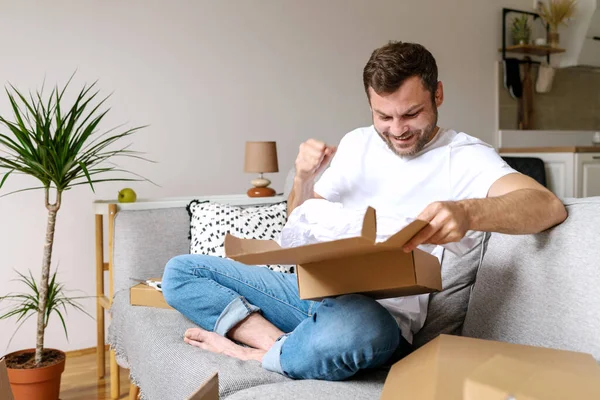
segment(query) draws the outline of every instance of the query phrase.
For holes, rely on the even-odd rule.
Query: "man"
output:
[[[438,245],[459,241],[469,231],[489,231],[516,234],[538,233],[566,219],[566,211],[559,199],[532,179],[513,171],[489,145],[469,135],[437,127],[438,109],[443,103],[443,85],[438,81],[436,62],[430,52],[418,44],[393,42],[374,51],[364,69],[363,79],[373,118],[373,126],[355,130],[344,136],[337,149],[317,140],[309,140],[300,146],[293,188],[288,200],[288,213],[311,198],[322,198],[351,207],[371,206],[397,210],[407,216],[415,216],[430,223],[404,246],[407,253],[422,244]],[[198,255],[185,255],[169,260],[163,278],[163,291],[167,302],[201,327],[187,330],[184,340],[193,346],[245,360],[252,359],[261,361],[264,368],[297,379],[343,380],[361,370],[395,362],[409,352],[412,337],[423,325],[427,298],[417,311],[407,312],[392,299],[386,302],[355,294],[326,299],[320,302],[300,300],[295,276],[241,264],[228,259]],[[242,347],[233,341],[251,346]]]

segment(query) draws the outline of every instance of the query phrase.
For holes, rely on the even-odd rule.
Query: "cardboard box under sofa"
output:
[[[440,263],[437,257],[418,249],[408,253],[404,252],[402,248],[414,235],[427,225],[426,221],[416,220],[382,242],[376,242],[377,229],[375,209],[369,207],[364,216],[361,234],[359,236],[283,249],[275,240],[240,239],[228,233],[225,239],[225,253],[227,257],[248,265],[263,265],[267,264],[296,265],[299,294],[300,299],[318,300],[328,297],[353,293],[360,293],[378,299],[413,295],[433,292],[442,290]]]
[[[426,400],[537,400],[600,399],[600,368],[594,358],[589,354],[456,336],[441,335],[393,365],[387,377],[380,400],[395,400],[400,398]]]

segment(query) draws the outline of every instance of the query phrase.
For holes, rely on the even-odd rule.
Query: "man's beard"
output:
[[[390,150],[400,157],[414,156],[415,154],[419,153],[432,138],[436,129],[438,117],[436,109],[435,112],[435,117],[431,124],[430,124],[423,129],[417,130],[412,130],[405,133],[401,136],[419,135],[416,142],[408,152],[404,151],[399,151],[388,137],[389,133],[383,133],[376,130],[379,135],[386,144]]]

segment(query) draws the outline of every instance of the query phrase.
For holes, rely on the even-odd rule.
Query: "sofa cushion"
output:
[[[114,286],[115,294],[121,291],[128,291],[130,287],[137,283],[136,279],[145,279],[151,277],[162,277],[165,265],[169,259],[180,254],[185,254],[189,252],[189,242],[187,235],[189,228],[189,217],[184,207],[173,208],[142,210],[124,210],[117,213],[115,218],[114,249],[113,261],[114,265]]]
[[[228,233],[244,239],[277,240],[287,220],[287,201],[264,205],[250,206],[245,207],[223,204],[217,202],[192,200],[186,208],[190,217],[190,254],[201,254],[221,257],[225,257],[224,242]],[[294,267],[285,265],[266,265],[270,270],[287,273],[293,272]]]
[[[130,306],[127,292],[123,291],[115,296],[111,311],[113,319],[109,329],[109,343],[116,352],[119,364],[130,369],[131,378],[142,390],[144,399],[176,400],[185,399],[192,393],[215,372],[219,372],[219,391],[222,398],[241,390],[259,385],[286,381],[290,379],[279,374],[267,371],[256,361],[243,361],[223,355],[212,353],[184,343],[183,336],[186,329],[197,326],[177,311],[171,310],[137,306]]]
[[[466,336],[591,353],[596,359],[600,360],[600,264],[600,197],[564,200],[569,217],[561,224],[537,235],[518,235],[492,234],[471,297],[463,332]]]
[[[291,400],[304,399],[337,400],[341,399],[348,400],[366,400],[377,399],[380,397],[387,374],[387,370],[380,369],[357,374],[351,380],[334,382],[330,381],[306,380],[287,381],[281,383],[269,384],[251,388],[237,392],[228,398],[228,400]]]
[[[414,347],[420,347],[441,334],[460,334],[467,310],[471,288],[476,276],[488,236],[481,232],[468,232],[468,236],[476,240],[478,244],[462,256],[458,256],[446,250],[444,251],[441,264],[442,268],[442,291],[430,295],[427,317],[423,328],[414,336],[413,343]]]

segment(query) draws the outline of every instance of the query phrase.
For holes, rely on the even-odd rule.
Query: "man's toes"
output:
[[[198,328],[189,328],[191,329],[187,329],[184,335],[187,338],[195,340],[200,340],[204,337],[206,332],[202,329]]]
[[[184,342],[195,347],[201,348],[202,349],[206,349],[207,346],[204,343],[190,339],[186,338],[184,338]]]
[[[186,330],[184,334],[185,337],[189,337],[193,334],[196,329],[197,331],[197,328],[190,328]]]

